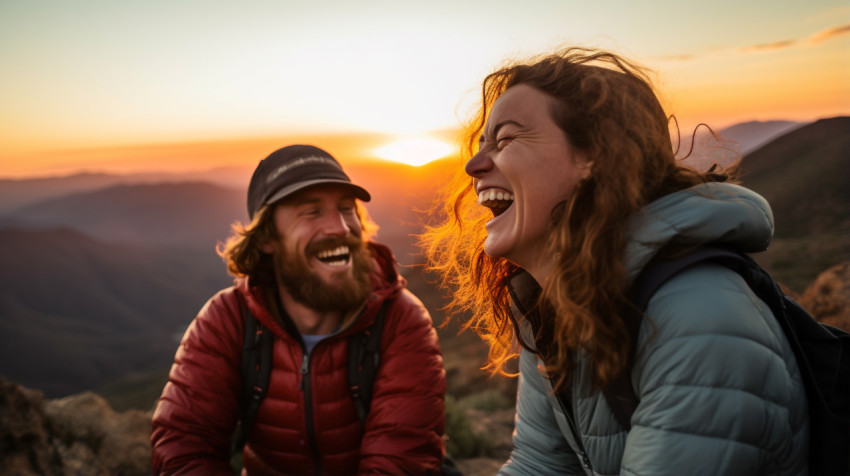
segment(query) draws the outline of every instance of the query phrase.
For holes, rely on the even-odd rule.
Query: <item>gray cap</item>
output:
[[[365,189],[352,183],[337,160],[324,150],[310,145],[291,145],[275,151],[259,163],[252,176],[248,191],[248,212],[251,219],[264,205],[272,203],[303,189],[314,185],[338,183],[349,186],[357,198],[363,201],[368,201],[372,198]]]

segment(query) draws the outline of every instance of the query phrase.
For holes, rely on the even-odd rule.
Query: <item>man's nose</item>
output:
[[[351,230],[342,213],[338,211],[332,211],[326,215],[325,222],[323,223],[324,231],[327,235],[346,236],[351,232]]]

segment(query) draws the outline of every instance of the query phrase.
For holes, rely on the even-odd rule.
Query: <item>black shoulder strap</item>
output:
[[[241,368],[241,372],[243,385],[241,398],[241,405],[242,411],[240,427],[232,448],[233,452],[241,451],[253,428],[260,405],[265,396],[270,378],[273,342],[273,335],[262,323],[255,318],[248,307],[240,301],[240,306],[244,311],[245,318]]]
[[[705,260],[716,260],[723,257],[731,263],[743,259],[742,254],[717,246],[704,246],[678,258],[667,261],[651,261],[641,272],[632,285],[630,292],[630,298],[632,302],[639,310],[644,311],[649,301],[657,289],[673,276],[684,269],[692,265]],[[739,267],[727,265],[740,273]]]
[[[239,452],[244,446],[254,425],[259,407],[266,393],[270,379],[273,341],[273,334],[259,321],[253,315],[247,307],[240,301],[245,319],[244,336],[241,367],[243,384],[241,406],[242,410],[240,427],[233,444],[233,452]],[[348,381],[353,401],[360,420],[364,423],[370,407],[372,390],[380,359],[380,341],[387,300],[380,309],[374,321],[367,329],[350,337],[348,344]]]
[[[631,371],[634,352],[637,346],[638,333],[640,326],[640,317],[645,310],[650,299],[657,289],[677,273],[690,266],[705,260],[723,260],[723,264],[740,273],[743,269],[743,265],[733,265],[743,260],[742,254],[721,247],[705,246],[680,257],[667,261],[654,260],[647,264],[633,283],[628,295],[632,303],[639,312],[638,317],[630,327],[629,332],[631,340],[629,363],[624,371],[619,374],[603,391],[604,396],[618,422],[626,429],[631,429],[631,417],[636,409],[639,401],[631,381]]]
[[[370,408],[372,393],[372,389],[377,373],[380,360],[380,343],[384,317],[388,301],[384,301],[373,323],[365,330],[350,337],[348,343],[348,382],[352,398],[360,421],[364,425]]]
[[[792,299],[783,292],[773,278],[748,255],[722,247],[705,246],[679,258],[668,261],[650,262],[633,284],[630,297],[637,308],[644,312],[651,297],[658,288],[674,275],[687,267],[702,261],[711,261],[731,269],[741,275],[755,294],[768,305],[781,327],[795,355],[806,387],[811,412],[813,407],[821,408],[826,418],[847,422],[850,418],[850,338],[847,332],[818,322]],[[630,428],[630,420],[638,401],[634,394],[629,375],[620,375],[605,392],[605,396],[620,423],[626,428]],[[636,333],[631,337],[636,340]]]

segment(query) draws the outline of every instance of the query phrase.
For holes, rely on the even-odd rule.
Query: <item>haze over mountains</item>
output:
[[[99,387],[129,373],[168,367],[180,336],[204,301],[231,281],[213,248],[228,236],[232,222],[246,220],[245,190],[252,167],[223,169],[186,176],[165,175],[123,176],[92,174],[42,179],[0,181],[0,374],[53,397]],[[743,160],[744,183],[769,198],[777,221],[777,242],[760,260],[798,293],[825,268],[850,258],[850,193],[845,189],[850,172],[850,117],[840,117],[807,124],[776,122],[744,124],[727,129],[748,153]],[[390,245],[403,265],[419,262],[412,234],[418,233],[436,192],[462,165],[455,159],[445,159],[420,167],[378,162],[344,163],[353,180],[371,191],[373,198],[367,209],[380,227],[377,239]],[[422,295],[435,292],[422,279],[410,279]],[[404,274],[419,273],[418,268],[402,268]],[[439,322],[439,310],[430,309]]]

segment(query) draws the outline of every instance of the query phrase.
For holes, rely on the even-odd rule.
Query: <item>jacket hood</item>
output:
[[[773,235],[774,225],[772,212],[766,200],[755,192],[737,185],[724,183],[705,183],[664,196],[652,202],[631,217],[626,226],[629,239],[626,245],[624,261],[630,281],[634,280],[646,264],[664,247],[673,240],[685,246],[698,246],[713,243],[733,246],[747,253],[763,251],[767,248]],[[517,307],[532,308],[541,288],[527,272],[521,271],[509,279],[508,283],[515,315],[523,315]]]
[[[630,280],[634,280],[645,265],[666,245],[675,239],[677,243],[687,246],[698,246],[712,243],[732,246],[748,253],[763,251],[767,248],[773,235],[774,225],[773,214],[766,200],[755,192],[737,185],[725,183],[706,183],[664,196],[649,204],[634,215],[627,224],[627,233],[629,240],[626,246],[624,261]]]
[[[385,301],[397,297],[402,291],[406,285],[406,280],[398,274],[393,253],[387,246],[376,242],[369,242],[368,246],[372,254],[373,261],[372,272],[370,276],[371,286],[371,291],[362,309],[356,318],[355,322],[346,328],[344,334],[348,335],[365,328],[372,323],[378,311]],[[251,284],[249,279],[245,277],[240,277],[235,279],[234,285],[248,307],[257,319],[277,335],[282,336],[288,334],[273,317],[266,304],[267,299],[265,295],[267,291],[261,286]]]

